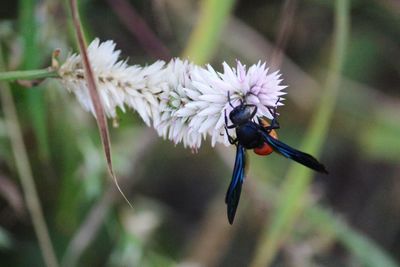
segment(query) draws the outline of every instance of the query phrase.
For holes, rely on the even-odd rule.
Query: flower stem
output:
[[[59,77],[57,71],[51,68],[46,69],[32,70],[18,71],[0,72],[0,81],[5,81],[24,80],[32,80],[37,79],[54,78]]]

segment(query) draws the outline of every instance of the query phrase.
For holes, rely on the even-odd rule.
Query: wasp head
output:
[[[240,105],[235,107],[234,107],[232,111],[229,113],[229,117],[231,121],[234,125],[241,125],[251,120],[255,115],[257,111],[257,107],[253,105],[243,104]]]

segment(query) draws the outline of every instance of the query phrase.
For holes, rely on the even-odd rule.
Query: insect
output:
[[[233,223],[240,197],[242,186],[245,176],[246,154],[246,149],[253,149],[256,154],[263,155],[268,155],[274,151],[282,155],[318,172],[324,173],[328,173],[324,165],[312,156],[308,154],[295,149],[278,140],[275,130],[281,128],[277,120],[276,106],[268,109],[273,116],[270,125],[265,117],[257,117],[258,123],[255,122],[254,118],[257,112],[257,106],[251,104],[247,104],[241,100],[240,105],[234,107],[231,102],[229,92],[228,99],[230,106],[234,109],[228,114],[233,125],[228,125],[228,119],[225,109],[225,129],[229,142],[237,147],[235,162],[232,178],[226,194],[225,201],[227,205],[227,212],[229,224]],[[236,133],[236,139],[229,135],[228,129],[235,129]]]

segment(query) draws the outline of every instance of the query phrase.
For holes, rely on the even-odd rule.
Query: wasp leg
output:
[[[267,118],[265,117],[258,117],[258,124],[260,128],[269,132],[273,130],[281,128],[280,127],[280,125],[277,119],[275,118],[272,119],[270,123],[267,122]]]
[[[250,104],[248,104],[245,106],[254,107],[254,109],[251,115],[250,119],[253,119],[256,114],[258,109],[256,105]]]
[[[236,127],[236,126],[232,124],[233,125],[228,125],[228,121],[226,112],[226,108],[224,111],[225,115],[225,127],[229,129],[232,129]]]
[[[270,125],[265,127],[262,124],[262,119],[258,118],[259,122],[259,124],[257,124],[260,130],[261,129],[263,131],[267,132],[269,134],[272,130],[279,129],[280,127],[279,123],[275,118],[272,120]]]
[[[228,129],[229,128],[225,127],[226,135],[227,133],[228,140],[230,144],[236,144],[237,142],[237,138],[235,139],[229,134]]]
[[[277,119],[275,117],[271,122],[270,126],[268,128],[271,130],[275,129],[279,129],[280,127],[280,125]]]
[[[278,121],[277,120],[277,105],[280,100],[280,98],[279,97],[275,104],[275,108],[274,106],[273,108],[267,107],[273,118],[271,121],[271,125],[265,128],[270,131],[274,129],[279,129],[280,127],[280,125]]]
[[[273,108],[269,107],[267,107],[267,108],[274,119],[277,117],[277,106],[280,100],[280,97],[279,97],[276,102],[274,107]]]

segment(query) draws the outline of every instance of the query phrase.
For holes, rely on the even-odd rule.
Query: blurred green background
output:
[[[227,223],[224,195],[230,180],[235,150],[223,147],[211,148],[208,141],[195,153],[157,137],[153,129],[147,128],[134,111],[119,114],[119,127],[110,129],[114,166],[123,190],[133,204],[133,211],[124,201],[109,177],[95,120],[79,106],[55,78],[29,89],[17,82],[0,84],[2,92],[10,85],[14,102],[3,93],[0,123],[0,266],[320,266],[399,266],[400,258],[400,45],[400,3],[396,0],[279,1],[187,0],[79,0],[82,22],[88,41],[98,36],[101,40],[113,39],[130,64],[147,65],[157,60],[180,56],[187,57],[199,64],[211,63],[219,71],[224,60],[233,66],[236,58],[249,65],[262,60],[280,69],[288,92],[285,104],[280,110],[280,140],[318,156],[331,173],[327,176],[316,175],[278,155],[263,157],[251,155],[248,174],[234,226]],[[1,70],[26,70],[50,66],[52,50],[60,47],[62,59],[77,48],[67,1],[34,0],[0,1],[0,43],[2,51]],[[10,144],[22,135],[56,259],[55,263],[49,264],[52,252],[40,247],[26,202],[33,203],[21,185],[20,164],[26,162],[24,154]],[[21,128],[13,132],[7,120],[7,109],[15,103]]]

